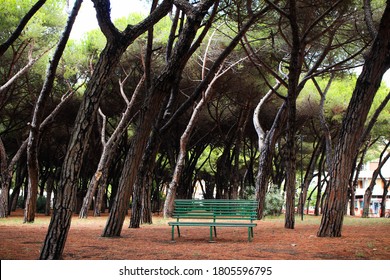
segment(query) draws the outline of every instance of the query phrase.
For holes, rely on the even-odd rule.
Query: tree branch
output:
[[[7,50],[15,41],[20,35],[23,30],[29,21],[40,8],[45,4],[46,0],[39,0],[29,11],[21,20],[19,24],[15,30],[11,35],[6,42],[0,45],[0,58]]]

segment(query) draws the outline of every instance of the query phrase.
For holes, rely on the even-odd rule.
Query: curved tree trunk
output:
[[[56,49],[48,67],[46,78],[34,108],[33,118],[31,122],[27,148],[27,162],[29,178],[28,185],[28,194],[25,207],[24,216],[24,222],[34,222],[36,209],[37,196],[38,192],[39,174],[38,154],[40,138],[40,129],[44,114],[44,108],[48,97],[52,90],[55,78],[56,71],[61,58],[70,35],[71,31],[79,10],[83,1],[79,0],[75,2],[72,12],[69,17],[64,31],[59,41]]]
[[[277,140],[280,136],[284,128],[286,122],[287,116],[286,103],[284,102],[278,111],[273,124],[271,128],[268,132],[265,138],[264,143],[260,152],[259,166],[258,173],[256,179],[256,199],[258,202],[258,220],[263,218],[265,202],[265,198],[268,188],[271,175],[272,167],[272,159],[274,155],[275,148],[275,144]]]

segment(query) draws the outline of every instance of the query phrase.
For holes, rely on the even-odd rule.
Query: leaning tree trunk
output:
[[[187,20],[183,29],[179,36],[171,57],[169,59],[167,64],[160,74],[155,80],[155,84],[151,85],[149,92],[142,109],[143,114],[140,119],[140,123],[133,140],[132,147],[129,151],[126,157],[124,168],[122,173],[118,191],[115,199],[105,228],[102,234],[103,237],[109,237],[120,236],[131,193],[130,192],[136,180],[138,170],[150,133],[160,111],[161,106],[167,97],[166,93],[169,93],[175,84],[180,80],[181,74],[188,60],[200,42],[198,42],[194,45],[194,40],[200,27],[204,17],[215,1],[207,0],[202,2],[194,9],[190,8],[186,10]]]
[[[371,49],[367,55],[363,69],[358,79],[349,105],[345,116],[343,120],[338,142],[337,143],[332,168],[328,190],[321,223],[317,235],[320,237],[340,237],[341,235],[344,215],[348,192],[348,183],[352,166],[353,160],[356,155],[359,148],[360,141],[360,137],[363,131],[365,122],[375,95],[381,83],[383,74],[387,71],[390,66],[390,28],[390,1],[388,1],[382,17],[378,32]]]
[[[113,72],[115,67],[119,62],[122,55],[130,44],[150,27],[167,14],[171,7],[172,1],[167,0],[162,2],[155,12],[151,14],[143,21],[137,25],[127,27],[125,31],[121,32],[115,28],[110,19],[110,8],[109,1],[101,0],[93,0],[97,14],[98,21],[102,31],[107,39],[106,46],[102,52],[96,67],[87,88],[77,116],[68,148],[62,168],[61,176],[57,193],[56,202],[46,238],[41,251],[40,259],[61,259],[70,226],[74,202],[76,195],[78,179],[85,151],[96,115],[101,97],[104,90],[104,85]]]
[[[119,187],[117,192],[105,227],[102,234],[103,237],[111,237],[120,236],[126,214],[128,209],[133,186],[136,181],[139,166],[141,162],[144,151],[146,147],[149,136],[157,116],[160,110],[159,107],[163,102],[165,97],[164,91],[158,91],[153,93],[150,98],[150,102],[146,101],[144,112],[145,114],[133,139],[131,147],[127,154],[122,173],[120,178]]]
[[[27,162],[29,178],[28,185],[28,194],[25,207],[24,216],[24,222],[34,222],[36,209],[37,196],[38,192],[39,174],[38,154],[40,138],[40,128],[44,115],[44,109],[48,97],[52,90],[54,83],[56,71],[70,35],[74,23],[83,0],[79,0],[75,2],[72,12],[69,17],[64,31],[58,43],[57,47],[51,60],[47,71],[47,75],[41,91],[35,105],[33,116],[30,126],[30,129],[27,147]]]
[[[43,247],[41,251],[40,259],[60,259],[64,248],[71,221],[78,183],[78,179],[85,150],[84,148],[87,144],[92,127],[93,122],[96,115],[99,103],[103,90],[101,86],[110,75],[112,70],[119,60],[122,51],[118,51],[118,46],[109,42],[101,54],[101,58],[96,68],[86,91],[77,117],[69,147],[62,168],[55,204],[53,208],[53,213],[49,227]]]
[[[140,80],[134,92],[130,101],[127,98],[123,88],[124,84],[128,77],[128,75],[124,80],[119,82],[121,94],[127,106],[118,125],[110,137],[107,142],[105,139],[106,116],[99,110],[99,112],[103,119],[103,124],[101,134],[103,149],[97,168],[88,186],[87,192],[84,198],[81,210],[79,214],[79,218],[87,218],[89,209],[97,189],[98,189],[97,201],[94,212],[95,216],[100,216],[100,212],[103,196],[103,190],[106,186],[108,176],[108,172],[112,162],[114,154],[116,153],[121,136],[126,130],[132,120],[132,109],[136,99],[137,99],[141,92],[141,88],[144,82],[144,75]]]

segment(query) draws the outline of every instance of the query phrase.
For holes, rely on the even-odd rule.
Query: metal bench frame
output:
[[[176,199],[174,203],[174,211],[172,217],[177,219],[176,220],[168,223],[172,228],[172,240],[174,243],[174,228],[177,228],[178,235],[180,238],[180,226],[203,226],[210,227],[210,242],[214,242],[213,235],[217,237],[216,227],[248,227],[248,241],[251,241],[254,236],[253,229],[257,224],[252,221],[257,220],[257,201],[253,200],[225,200],[219,199],[215,200],[211,199],[201,200]],[[205,220],[203,221],[187,221],[189,220]],[[242,221],[249,221],[247,222],[240,222]]]

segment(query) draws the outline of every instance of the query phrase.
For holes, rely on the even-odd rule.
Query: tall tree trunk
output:
[[[105,126],[106,118],[100,110],[99,111],[102,116],[103,120],[102,133],[101,131],[103,150],[98,165],[97,169],[89,184],[87,192],[84,198],[82,207],[79,216],[81,218],[87,218],[88,214],[88,209],[90,208],[92,201],[97,189],[99,189],[97,199],[98,201],[95,206],[95,216],[99,216],[103,197],[103,190],[106,186],[108,176],[108,172],[115,154],[116,154],[121,136],[126,130],[132,120],[132,116],[131,111],[135,102],[135,101],[142,91],[141,88],[144,82],[144,75],[139,82],[134,92],[130,101],[127,98],[123,89],[123,85],[127,78],[123,82],[119,81],[121,94],[127,104],[126,108],[118,125],[108,140],[107,142],[105,139]]]
[[[334,156],[326,202],[324,206],[322,219],[317,235],[320,237],[337,237],[341,236],[345,207],[347,202],[348,186],[348,182],[352,166],[353,160],[357,153],[360,143],[360,137],[363,132],[364,124],[366,119],[375,95],[380,85],[383,75],[390,66],[390,28],[390,1],[388,1],[382,17],[378,32],[371,49],[367,55],[363,69],[358,79],[342,125]]]
[[[167,98],[166,93],[171,91],[174,85],[180,80],[181,74],[188,60],[200,43],[199,39],[194,45],[194,39],[201,25],[200,24],[207,12],[214,3],[214,1],[209,0],[201,2],[194,10],[190,7],[186,6],[185,11],[187,16],[187,20],[175,46],[173,52],[161,74],[155,79],[155,83],[151,87],[142,109],[143,112],[140,123],[133,140],[132,147],[127,154],[124,169],[122,173],[118,191],[105,228],[103,232],[102,236],[107,237],[120,236],[128,203],[131,195],[130,190],[135,183],[138,170],[147,142],[153,126],[159,113],[164,100]],[[206,35],[202,32],[202,36]]]
[[[132,209],[130,223],[129,227],[134,228],[139,228],[144,216],[149,209],[144,207],[149,207],[149,203],[146,201],[149,196],[150,190],[150,172],[154,169],[156,156],[160,147],[161,141],[160,137],[157,131],[153,131],[148,141],[147,146],[143,155],[142,162],[138,171],[137,179],[135,185],[134,183],[134,188],[132,204]],[[144,217],[151,223],[152,222],[150,213],[146,215],[148,218]]]
[[[12,193],[10,197],[10,202],[8,208],[8,216],[9,214],[10,216],[11,212],[16,211],[18,199],[20,194],[20,191],[26,179],[27,175],[27,168],[24,157],[22,161],[21,159],[17,165],[16,164],[15,185],[12,192]]]
[[[134,186],[130,224],[129,227],[134,228],[138,228],[144,217],[147,222],[152,223],[151,203],[147,202],[150,192],[148,188],[150,179],[150,173],[154,166],[157,153],[161,142],[157,134],[157,129],[152,131],[146,147],[138,173],[136,182]],[[152,26],[148,31],[147,44],[144,60],[145,80],[146,80],[145,87],[146,89],[150,90],[152,73],[151,74],[153,49],[154,29]],[[178,17],[181,11],[177,8],[174,22],[171,27],[171,33],[175,33],[177,25]],[[152,0],[151,11],[155,9],[158,3],[158,0]],[[162,118],[161,112],[156,123],[157,127]],[[171,55],[167,50],[167,61]],[[171,50],[171,46],[166,48]],[[170,44],[168,39],[168,41],[168,47]],[[172,96],[172,90],[171,95]]]
[[[85,93],[84,98],[79,110],[66,156],[63,165],[58,189],[56,202],[46,238],[41,253],[40,259],[57,259],[61,258],[67,235],[70,226],[78,182],[84,153],[98,108],[100,99],[104,89],[100,85],[105,83],[114,68],[118,62],[124,50],[122,46],[109,42],[100,56],[99,61]]]
[[[56,49],[48,67],[46,78],[39,96],[35,105],[33,116],[30,126],[30,129],[27,147],[27,162],[29,178],[28,185],[28,194],[24,214],[24,222],[34,222],[36,209],[37,196],[38,192],[39,174],[38,154],[40,138],[40,128],[44,115],[44,108],[48,97],[52,90],[54,83],[56,71],[70,35],[71,31],[79,10],[83,1],[81,0],[77,0],[75,3],[71,13],[69,16],[65,29],[59,41]]]
[[[278,111],[273,124],[271,128],[266,135],[264,140],[264,144],[260,152],[259,166],[258,173],[256,179],[256,199],[258,202],[258,220],[263,218],[265,202],[265,197],[268,190],[269,182],[271,176],[272,166],[272,159],[274,155],[275,148],[275,144],[277,140],[280,136],[284,128],[286,121],[287,117],[286,102],[284,102]]]
[[[68,148],[63,164],[56,201],[48,231],[40,255],[40,259],[61,259],[71,222],[73,204],[76,196],[77,184],[85,150],[92,129],[92,125],[97,113],[100,99],[104,90],[103,86],[110,76],[115,67],[119,62],[122,55],[130,44],[150,27],[167,14],[171,7],[172,1],[167,0],[162,2],[155,12],[151,14],[143,21],[137,25],[127,27],[123,33],[119,32],[112,23],[110,19],[110,6],[108,0],[93,0],[97,14],[99,25],[107,40],[106,46],[102,52],[87,88],[77,116]]]
[[[286,147],[287,154],[286,167],[286,178],[285,180],[286,198],[285,228],[293,229],[295,224],[295,205],[296,183],[296,143],[295,139],[296,133],[296,100],[300,91],[298,87],[300,75],[302,71],[302,66],[304,62],[304,42],[301,42],[301,36],[297,16],[298,8],[295,0],[289,0],[290,9],[288,18],[290,23],[292,35],[292,47],[290,56],[288,80],[287,107],[287,124]]]
[[[240,172],[239,168],[240,166],[240,162],[241,146],[243,145],[244,133],[245,129],[250,118],[249,102],[247,103],[244,110],[241,111],[238,123],[237,132],[237,136],[235,140],[235,147],[233,152],[234,156],[234,163],[232,175],[232,185],[231,192],[229,197],[232,199],[239,199],[239,190],[240,186],[243,187],[242,180],[240,180]]]
[[[111,237],[120,236],[126,214],[128,209],[133,186],[136,181],[139,166],[141,163],[142,157],[152,128],[160,109],[159,108],[164,101],[165,96],[164,91],[153,92],[149,102],[144,105],[144,115],[132,142],[130,150],[128,151],[119,183],[119,187],[117,192],[105,227],[102,234],[103,237]]]

